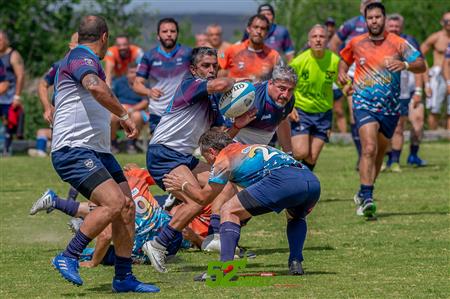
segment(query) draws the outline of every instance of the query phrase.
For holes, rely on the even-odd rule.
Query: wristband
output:
[[[450,80],[447,80],[447,85],[450,85]]]
[[[234,122],[232,127],[238,130],[241,130],[242,128],[237,127],[235,124]]]
[[[184,189],[186,185],[187,183],[188,185],[188,181],[186,181],[182,184],[181,189],[181,191],[184,192],[185,190]]]
[[[426,82],[425,85],[426,88],[430,88],[430,83],[428,82]]]
[[[119,117],[120,122],[121,121],[125,121],[129,119],[129,117],[128,113],[125,113],[125,114]]]
[[[414,95],[422,96],[423,92],[422,94],[422,91],[416,91],[415,90]]]
[[[21,100],[21,96],[19,95],[14,95],[13,100],[19,100],[20,101]]]
[[[405,70],[408,70],[409,68],[409,63],[405,61],[403,62],[405,66]]]

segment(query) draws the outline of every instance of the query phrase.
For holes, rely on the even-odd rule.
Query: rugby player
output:
[[[405,40],[394,34],[385,31],[385,9],[382,3],[374,2],[366,6],[364,13],[369,32],[352,39],[340,53],[342,58],[339,65],[339,80],[341,84],[346,84],[350,79],[347,73],[350,65],[356,64],[354,83],[353,106],[354,118],[359,131],[362,145],[362,155],[359,169],[361,188],[354,198],[357,208],[357,214],[371,217],[375,216],[376,207],[373,198],[374,183],[381,167],[386,148],[393,134],[399,118],[400,72],[405,69],[415,73],[419,73],[425,71],[425,64],[418,51]]]
[[[265,45],[272,49],[276,50],[280,55],[283,55],[288,63],[294,56],[294,47],[287,28],[280,25],[274,23],[275,16],[275,12],[273,6],[269,4],[263,4],[258,7],[257,14],[265,16],[269,22],[269,26],[267,34],[264,39]],[[243,42],[250,38],[248,30],[244,32],[242,42]]]
[[[197,147],[200,136],[214,125],[221,126],[224,121],[219,113],[216,93],[221,93],[230,90],[236,80],[229,78],[217,78],[218,66],[216,49],[201,47],[193,49],[190,64],[190,70],[178,87],[150,141],[147,153],[147,168],[157,184],[165,190],[162,179],[165,174],[174,173],[183,176],[192,184],[199,187],[207,182],[208,166],[193,156],[193,152]],[[165,265],[167,248],[188,223],[210,202],[196,202],[186,196],[181,192],[173,192],[175,197],[184,201],[170,222],[155,239],[145,244],[143,249],[150,258],[152,266],[159,272],[167,272]],[[234,127],[229,131],[232,136],[236,135],[238,129],[243,127],[255,118],[254,112],[249,112],[235,119]]]
[[[424,78],[423,74],[414,74],[408,71],[402,71],[400,77],[400,117],[391,142],[391,151],[387,153],[388,159],[386,166],[386,170],[390,170],[394,172],[401,172],[400,164],[400,157],[404,141],[404,137],[403,133],[406,122],[408,118],[412,125],[410,133],[410,153],[407,160],[408,165],[421,166],[426,166],[426,161],[419,158],[418,153],[423,132],[424,118],[424,105],[422,104],[423,84]],[[402,16],[398,14],[393,14],[387,16],[386,30],[391,33],[398,35],[406,40],[416,49],[420,51],[420,46],[414,37],[402,33],[403,30],[404,20]]]
[[[304,274],[302,266],[303,256],[302,252],[307,230],[305,216],[310,213],[320,196],[320,183],[313,173],[297,161],[288,155],[274,148],[264,145],[244,145],[240,143],[234,143],[227,133],[210,131],[202,135],[199,142],[202,155],[211,166],[211,173],[207,184],[202,188],[197,184],[191,184],[184,175],[172,173],[165,175],[163,180],[167,190],[173,192],[183,192],[189,197],[199,202],[211,200],[218,196],[229,182],[238,186],[240,192],[225,203],[221,210],[220,238],[221,242],[220,260],[224,262],[233,260],[236,247],[240,237],[241,223],[246,221],[253,217],[274,211],[278,213],[285,209],[288,213],[287,233],[290,252],[288,263],[290,273],[294,275],[300,275]]]
[[[105,82],[105,75],[100,63],[106,54],[108,43],[108,28],[106,22],[102,17],[90,15],[82,18],[78,30],[79,45],[68,53],[60,63],[56,76],[55,91],[55,108],[53,125],[52,158],[53,166],[62,180],[70,184],[98,207],[88,214],[80,228],[63,252],[59,253],[51,262],[63,278],[76,285],[84,284],[78,272],[80,255],[90,242],[110,224],[112,224],[112,237],[115,247],[115,275],[111,285],[114,292],[159,292],[159,288],[152,285],[139,282],[132,273],[132,263],[131,254],[134,237],[134,204],[131,198],[131,193],[121,167],[110,152],[110,113],[116,114],[120,119],[120,123],[129,138],[135,138],[138,134],[134,122],[130,119],[126,110],[122,107]]]
[[[130,43],[127,35],[122,34],[115,37],[115,45],[109,48],[104,59],[105,61],[105,68],[106,82],[112,89],[114,80],[126,75],[128,67],[130,63],[138,64],[143,55],[143,50],[139,47]]]
[[[429,72],[430,79],[431,97],[428,97],[426,105],[430,112],[428,116],[428,124],[430,129],[434,130],[438,128],[439,119],[439,115],[447,93],[447,129],[450,129],[450,96],[447,92],[446,83],[442,74],[442,69],[446,48],[450,42],[450,12],[445,12],[442,17],[441,21],[442,29],[432,34],[421,44],[421,49],[424,56],[433,48],[433,65]]]
[[[0,61],[0,95],[3,95],[8,89],[9,83],[6,79],[6,68],[5,68],[3,63],[1,59]]]
[[[256,83],[270,79],[273,68],[277,65],[282,63],[280,56],[277,51],[267,47],[264,43],[264,38],[267,34],[270,23],[267,18],[262,15],[254,15],[249,20],[247,26],[247,31],[249,35],[248,39],[239,44],[235,44],[226,49],[223,57],[219,56],[219,64],[221,69],[219,73],[219,77],[242,78],[247,78]]]
[[[224,51],[231,45],[230,43],[223,40],[222,35],[222,28],[220,25],[216,24],[212,24],[207,26],[206,31],[206,35],[207,33],[208,40],[212,47],[216,49],[218,53],[218,57],[222,57],[224,55]]]
[[[135,80],[133,86],[134,91],[139,95],[149,97],[150,101],[149,107],[150,117],[149,121],[150,131],[153,134],[162,116],[182,79],[189,69],[189,63],[191,55],[191,48],[181,45],[177,42],[179,30],[177,21],[172,18],[164,18],[158,21],[157,30],[157,37],[160,44],[156,47],[151,49],[145,53],[138,67]],[[147,88],[145,84],[147,80],[151,80],[151,87]]]
[[[333,107],[333,83],[337,80],[339,57],[334,53],[326,48],[327,42],[327,28],[323,25],[317,24],[310,29],[308,36],[308,41],[310,48],[293,59],[290,64],[296,72],[299,79],[295,91],[295,109],[291,115],[292,119],[291,127],[293,138],[292,137],[293,154],[294,158],[301,161],[305,165],[312,171],[313,171],[321,151],[325,143],[329,141],[329,137],[332,125]]]

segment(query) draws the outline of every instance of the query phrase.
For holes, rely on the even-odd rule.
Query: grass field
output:
[[[418,169],[404,167],[401,174],[383,173],[376,184],[375,196],[378,207],[378,221],[366,221],[355,215],[352,197],[359,185],[357,174],[354,170],[355,156],[353,147],[332,145],[326,147],[315,170],[322,183],[322,198],[308,219],[309,230],[304,252],[306,276],[298,277],[287,276],[287,258],[288,254],[284,214],[269,214],[254,219],[244,228],[240,243],[257,254],[256,258],[248,261],[246,272],[274,271],[278,276],[248,278],[259,286],[250,286],[213,288],[191,281],[194,275],[206,270],[207,262],[217,260],[217,255],[192,250],[182,252],[167,274],[156,273],[151,266],[135,266],[134,271],[138,277],[161,287],[161,294],[132,297],[185,298],[220,298],[225,297],[250,298],[450,298],[449,272],[450,268],[450,220],[449,215],[450,193],[450,143],[430,143],[422,146],[421,154],[431,165]],[[27,216],[30,206],[47,186],[65,195],[68,187],[60,181],[53,169],[49,159],[35,159],[22,156],[0,160],[1,181],[0,186],[0,298],[49,298],[70,297],[99,298],[120,297],[110,292],[113,268],[101,266],[95,269],[80,269],[85,285],[78,288],[63,281],[50,265],[50,259],[65,247],[71,235],[66,226],[67,217],[57,212]],[[120,163],[135,162],[144,165],[144,155],[127,156],[119,154]]]

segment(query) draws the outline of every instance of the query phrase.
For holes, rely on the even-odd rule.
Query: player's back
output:
[[[99,60],[92,50],[85,46],[78,46],[69,52],[61,62],[56,75],[55,84],[55,108],[53,129],[52,152],[65,146],[74,147],[82,147],[94,150],[100,152],[110,152],[110,112],[105,108],[92,96],[90,92],[83,87],[81,81],[85,75],[94,74],[98,76],[101,80],[105,80],[105,76]]]

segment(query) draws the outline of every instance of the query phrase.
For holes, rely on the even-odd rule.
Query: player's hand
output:
[[[338,84],[341,89],[345,86],[350,83],[351,85],[351,79],[348,75],[347,72],[342,72],[341,70],[338,75]]]
[[[421,102],[422,98],[420,95],[416,94],[414,94],[412,98],[412,103],[411,103],[413,108],[416,109]]]
[[[140,169],[139,165],[138,165],[135,163],[127,163],[127,164],[123,166],[123,170],[125,171],[129,171],[133,169]]]
[[[52,125],[53,123],[53,118],[54,110],[55,110],[53,106],[50,106],[50,108],[46,109],[43,114],[44,119],[48,122],[49,125]]]
[[[96,267],[96,265],[91,261],[86,261],[84,262],[80,262],[80,267],[91,268]]]
[[[126,121],[120,120],[120,124],[121,126],[124,130],[126,134],[126,135],[129,139],[133,139],[137,138],[139,134],[139,130],[137,129],[135,124],[133,120],[130,118],[129,117]]]
[[[235,81],[236,83],[241,82],[252,82],[254,81],[250,78],[235,78]]]
[[[160,89],[156,88],[150,88],[148,93],[148,97],[154,100],[156,100],[162,96],[164,94]]]
[[[12,105],[13,110],[14,109],[18,107],[22,107],[22,104],[20,100],[16,99],[14,99],[11,105]]]
[[[248,111],[242,115],[234,119],[234,127],[238,128],[236,129],[241,129],[248,125],[248,124],[256,118],[257,109],[256,108],[252,108],[252,109]]]
[[[351,83],[349,84],[348,84],[344,86],[343,85],[342,91],[345,96],[351,96],[354,92],[354,90]]]
[[[289,115],[289,119],[294,122],[299,122],[300,119],[298,113],[296,109],[294,108],[290,114]]]
[[[178,191],[182,190],[182,184],[187,181],[183,179],[183,178],[176,174],[169,174],[171,173],[164,175],[163,180],[164,185],[166,189],[166,191]]]
[[[389,71],[394,72],[398,72],[406,69],[406,66],[404,62],[402,61],[393,59],[386,62],[386,67]]]

